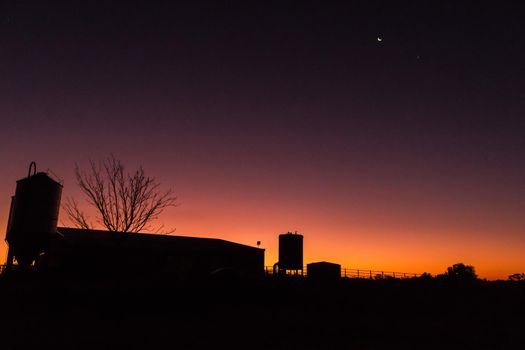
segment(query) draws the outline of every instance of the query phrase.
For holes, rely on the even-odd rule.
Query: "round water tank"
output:
[[[279,235],[279,269],[286,270],[303,270],[303,235],[289,232],[289,233]]]
[[[14,255],[20,265],[28,265],[32,263],[44,249],[50,234],[57,232],[57,225],[62,189],[62,185],[52,179],[45,173],[41,172],[18,181],[10,215],[9,230],[6,236],[6,239],[13,250]]]

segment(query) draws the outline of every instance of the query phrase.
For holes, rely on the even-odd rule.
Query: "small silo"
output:
[[[303,235],[296,233],[287,232],[279,235],[279,258],[278,267],[280,271],[285,271],[290,270],[294,271],[303,270]]]
[[[26,267],[32,264],[45,249],[48,240],[51,234],[57,233],[57,225],[62,189],[62,185],[48,176],[47,174],[42,172],[36,173],[36,166],[32,163],[27,177],[17,181],[15,195],[12,199],[11,208],[9,216],[8,229],[6,235],[6,240],[9,245],[9,255],[10,259],[15,258],[21,267]],[[33,174],[31,174],[31,168],[33,168]],[[8,260],[8,265],[12,262]]]

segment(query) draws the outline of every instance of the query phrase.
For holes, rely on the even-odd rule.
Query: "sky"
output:
[[[303,1],[217,2],[125,1],[5,1],[0,6],[0,231],[5,232],[9,204],[17,180],[25,176],[30,162],[35,160],[39,171],[50,171],[64,183],[63,196],[84,200],[75,182],[74,167],[115,154],[131,172],[139,166],[178,196],[178,206],[165,211],[157,223],[176,230],[175,235],[219,238],[266,248],[265,265],[277,262],[278,234],[292,230],[304,234],[305,262],[332,261],[345,267],[391,271],[441,273],[458,261],[475,266],[480,277],[494,279],[525,271],[525,23],[525,6],[517,2],[485,2],[355,1],[339,2]],[[0,259],[5,261],[7,244],[1,243]],[[70,224],[62,211],[61,224]]]

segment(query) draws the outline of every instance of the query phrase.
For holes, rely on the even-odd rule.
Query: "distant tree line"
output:
[[[442,274],[438,274],[435,279],[439,280],[446,281],[461,283],[472,283],[478,280],[478,276],[476,272],[475,267],[471,265],[467,265],[463,263],[457,263],[447,268],[446,272]],[[418,278],[426,280],[434,279],[434,277],[429,273],[425,272]]]
[[[465,283],[471,283],[476,281],[479,279],[474,266],[470,265],[466,265],[463,263],[457,263],[447,268],[445,273],[436,275],[434,278],[431,273],[425,272],[418,277],[421,279],[427,280],[434,279],[445,281],[451,281]],[[514,282],[525,282],[525,273],[516,273],[508,276],[508,280]]]

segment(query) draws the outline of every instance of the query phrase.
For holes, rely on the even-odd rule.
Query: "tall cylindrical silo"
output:
[[[296,233],[287,232],[289,233],[281,234],[279,236],[279,263],[278,261],[279,270],[303,270],[303,235]]]
[[[11,210],[9,217],[8,230],[6,236],[10,251],[17,261],[22,266],[29,266],[43,252],[50,235],[57,232],[57,226],[59,211],[62,189],[62,185],[51,178],[46,173],[40,172],[17,181],[16,191],[12,201]]]

